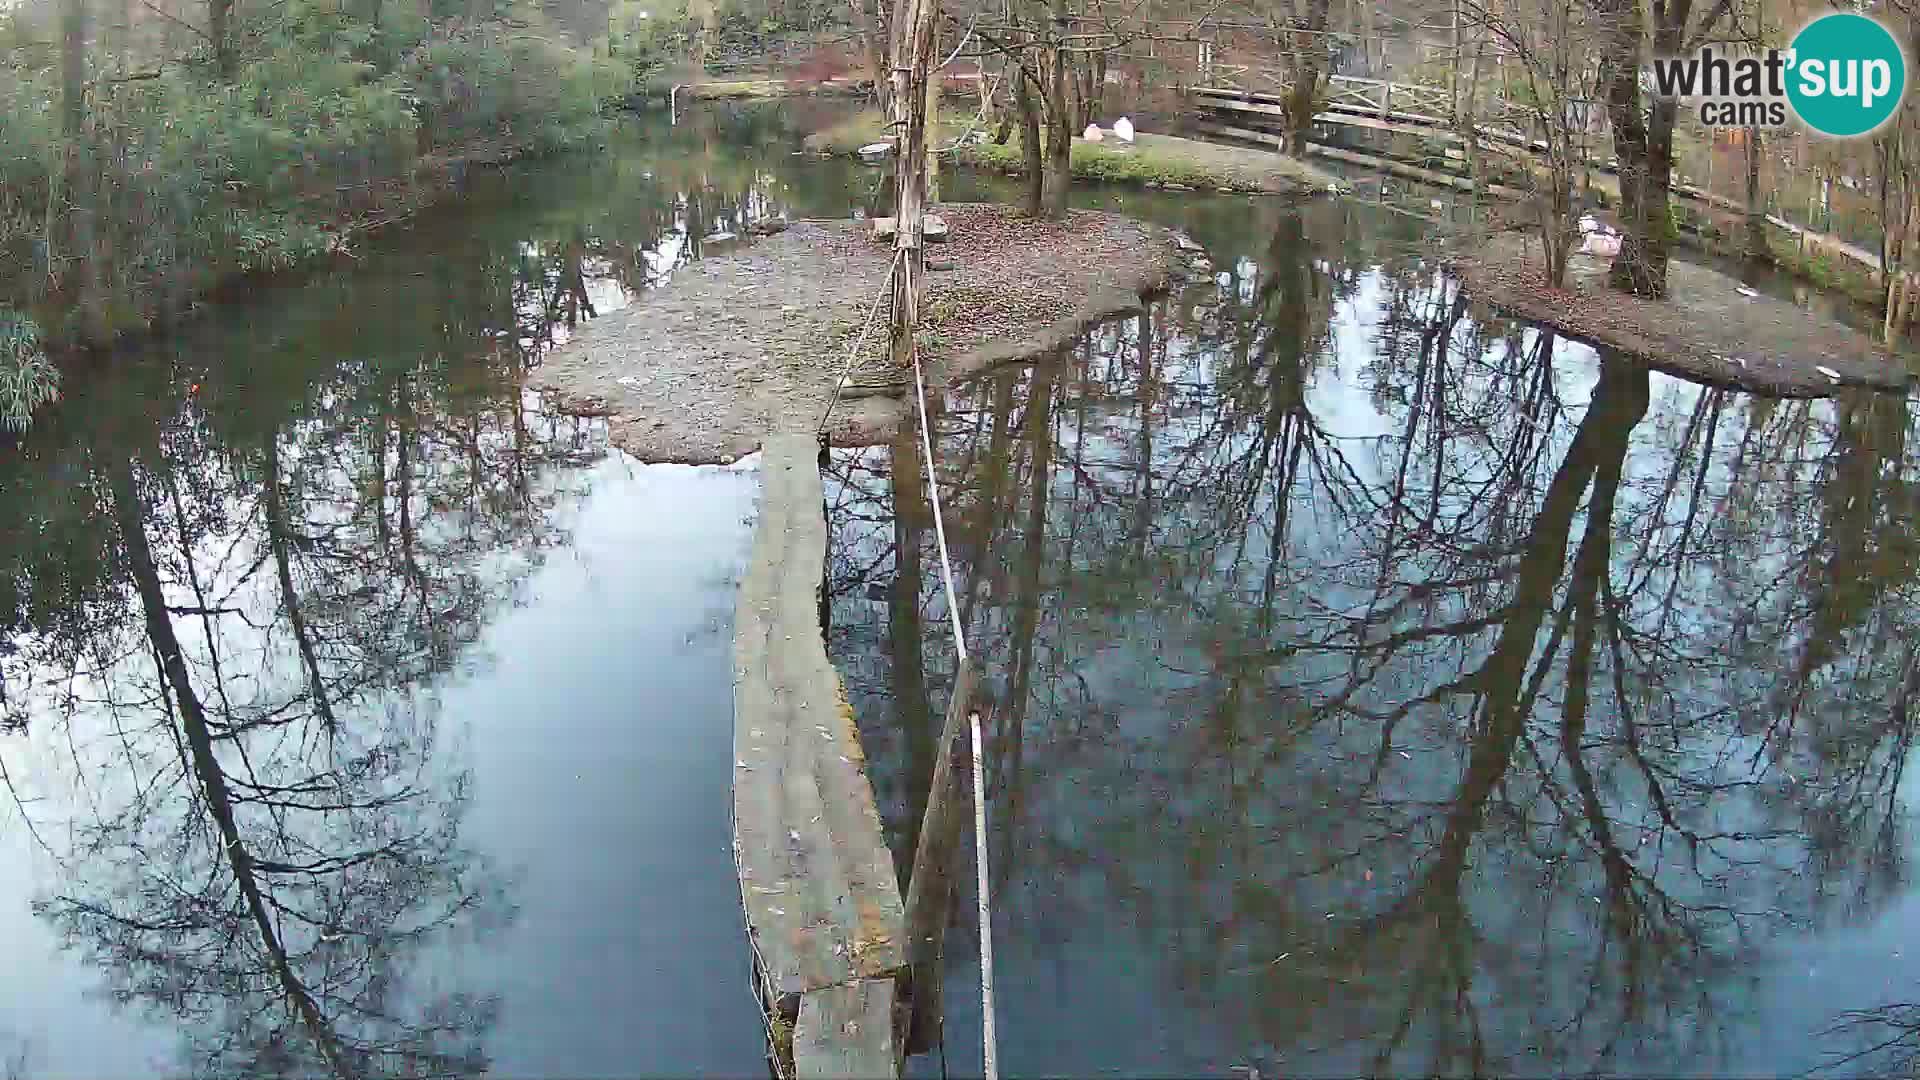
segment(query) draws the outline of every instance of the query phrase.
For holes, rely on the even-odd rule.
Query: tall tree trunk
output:
[[[1071,54],[1066,51],[1058,35],[1067,18],[1065,0],[1053,0],[1054,24],[1049,31],[1048,43],[1043,51],[1044,100],[1047,129],[1047,154],[1043,189],[1042,212],[1045,217],[1056,220],[1063,219],[1066,215],[1071,184],[1071,151],[1073,131],[1067,95]]]
[[[928,140],[936,139],[940,130],[939,118],[940,102],[940,72],[930,69],[924,81],[924,112]],[[940,200],[938,154],[928,152],[923,155],[924,163],[922,184],[925,202],[930,206]],[[928,47],[929,65],[939,54],[939,30],[937,22],[932,30]]]
[[[1609,281],[1613,287],[1643,297],[1664,297],[1670,241],[1670,201],[1673,127],[1677,118],[1677,101],[1656,99],[1650,109],[1644,108],[1640,83],[1641,57],[1646,28],[1640,0],[1598,0],[1594,7],[1610,30],[1602,46],[1603,83],[1619,168],[1622,247],[1610,266]],[[1679,35],[1676,28],[1662,25],[1656,34],[1655,49],[1678,52]],[[1677,16],[1684,26],[1684,9]]]
[[[1312,124],[1327,59],[1327,41],[1325,33],[1329,22],[1330,0],[1307,0],[1302,26],[1295,27],[1291,37],[1291,53],[1293,64],[1293,86],[1287,101],[1288,151],[1296,156],[1304,155],[1308,131]]]
[[[1920,249],[1920,198],[1911,189],[1905,193],[1907,208],[1904,226],[1894,257],[1886,266],[1889,285],[1883,335],[1888,345],[1896,342],[1911,320],[1913,300],[1913,273],[1905,267],[1916,249]]]
[[[208,0],[208,35],[214,47],[218,77],[223,82],[232,82],[237,73],[237,58],[232,34],[231,21],[234,0]]]
[[[105,345],[110,336],[103,299],[99,294],[102,265],[98,242],[100,174],[109,155],[95,142],[100,133],[89,130],[87,95],[87,44],[91,15],[86,0],[64,0],[62,11],[61,112],[65,149],[63,167],[64,205],[57,219],[49,251],[49,272],[57,272],[61,288],[77,301],[79,337],[90,344]]]
[[[1760,166],[1763,150],[1761,129],[1751,126],[1747,131],[1746,187],[1746,258],[1755,264],[1771,262],[1771,254],[1768,240],[1764,197],[1760,185]]]
[[[1015,69],[1015,106],[1021,126],[1023,165],[1026,183],[1024,211],[1028,217],[1037,218],[1042,215],[1044,207],[1044,160],[1041,139],[1041,123],[1032,83],[1034,74],[1023,64]]]
[[[697,75],[704,75],[711,55],[713,36],[717,18],[715,0],[689,0],[687,13],[697,21],[692,48],[692,61]]]
[[[886,0],[854,0],[853,11],[856,26],[860,30],[869,76],[872,81],[876,104],[883,116],[891,116],[891,85],[888,64],[890,32]]]
[[[892,14],[891,80],[892,124],[896,139],[895,204],[897,264],[893,277],[889,351],[896,370],[911,367],[924,265],[923,236],[928,125],[926,83],[930,73],[933,34],[938,5],[937,0],[898,0]]]

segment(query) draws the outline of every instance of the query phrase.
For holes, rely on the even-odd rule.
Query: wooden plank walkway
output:
[[[1213,120],[1202,124],[1203,129],[1242,141],[1258,141],[1284,146],[1284,142],[1256,129],[1263,126],[1283,125],[1287,112],[1282,96],[1229,88],[1195,87],[1189,91],[1194,104],[1209,114],[1236,122],[1226,125]],[[1416,136],[1461,146],[1465,139],[1449,119],[1433,115],[1359,105],[1348,96],[1335,95],[1314,117],[1315,124],[1355,127]],[[1822,253],[1851,263],[1869,273],[1878,274],[1882,266],[1880,254],[1769,214],[1766,222],[1810,253]],[[1469,187],[1446,174],[1420,169],[1426,176],[1415,176],[1415,166],[1372,155],[1311,143],[1312,152],[1365,167],[1374,167],[1431,183],[1465,189]],[[1743,218],[1745,204],[1691,184],[1674,183],[1670,190],[1675,197]],[[1536,153],[1544,153],[1546,144],[1509,128],[1477,123],[1476,132],[1482,140]],[[1593,186],[1617,201],[1619,192],[1616,163],[1592,157],[1587,164],[1594,169]],[[1334,76],[1335,83],[1365,83],[1371,86],[1385,86],[1377,81]],[[1417,84],[1391,84],[1392,94],[1419,89]]]
[[[734,852],[758,978],[778,1048],[781,1030],[792,1033],[792,1062],[780,1062],[784,1076],[868,1076],[884,1060],[889,1077],[899,1070],[892,1024],[870,1021],[893,1010],[894,980],[906,966],[904,915],[892,858],[885,844],[860,741],[837,673],[826,656],[820,612],[827,537],[817,443],[810,435],[770,436],[763,448],[763,487],[752,557],[737,596],[735,634]]]

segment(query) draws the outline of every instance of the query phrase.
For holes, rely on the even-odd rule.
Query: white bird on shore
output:
[[[1111,127],[1114,133],[1122,142],[1131,143],[1135,141],[1135,130],[1128,117],[1123,116]]]
[[[1621,239],[1618,234],[1597,232],[1590,232],[1584,238],[1579,253],[1604,257],[1613,257],[1619,254],[1621,247]]]
[[[1083,140],[1090,142],[1099,142],[1103,140],[1103,133],[1097,124],[1089,124],[1083,133]]]

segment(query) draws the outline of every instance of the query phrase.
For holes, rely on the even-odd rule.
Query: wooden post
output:
[[[896,0],[892,24],[891,74],[892,129],[895,138],[896,234],[897,270],[893,278],[890,330],[890,354],[897,372],[910,368],[918,314],[918,290],[924,266],[923,237],[927,146],[928,101],[924,86],[929,74],[937,0]]]
[[[1451,15],[1451,59],[1448,71],[1448,84],[1449,106],[1447,116],[1449,121],[1457,123],[1461,113],[1460,88],[1460,70],[1464,54],[1460,5],[1460,0],[1453,0]]]
[[[964,820],[964,787],[959,783],[954,761],[964,732],[975,680],[975,670],[970,656],[959,663],[935,755],[931,784],[909,878],[906,905],[906,928],[912,992],[911,1009],[906,1045],[909,1053],[923,1052],[935,1045],[942,1022],[942,964],[944,939],[953,889],[953,862]]]

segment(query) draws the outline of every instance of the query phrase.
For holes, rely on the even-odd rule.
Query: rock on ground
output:
[[[1448,260],[1469,295],[1517,316],[1554,327],[1566,336],[1600,347],[1612,347],[1642,359],[1652,366],[1699,382],[1783,397],[1821,397],[1847,385],[1902,392],[1914,381],[1905,358],[1855,330],[1818,317],[1790,303],[1762,294],[1744,295],[1739,281],[1709,268],[1675,259],[1669,263],[1668,300],[1644,300],[1610,289],[1605,282],[1609,259],[1573,255],[1564,291],[1544,285],[1544,260],[1537,242],[1506,233],[1477,250]]]
[[[828,434],[841,446],[884,442],[908,415],[906,378],[886,361],[888,307],[884,287],[893,250],[852,221],[800,221],[785,232],[728,255],[692,263],[627,309],[594,320],[529,378],[565,411],[608,416],[614,444],[646,461],[728,462],[757,448],[768,433],[814,432],[825,414],[863,324],[872,323],[855,360],[851,401],[844,396],[832,413]],[[1063,222],[1030,221],[1001,206],[947,203],[938,209],[951,229],[950,241],[932,251],[933,264],[953,267],[927,273],[920,340],[933,389],[968,371],[1057,349],[1102,317],[1136,308],[1143,296],[1165,288],[1183,256],[1169,231],[1114,214],[1076,211]]]

